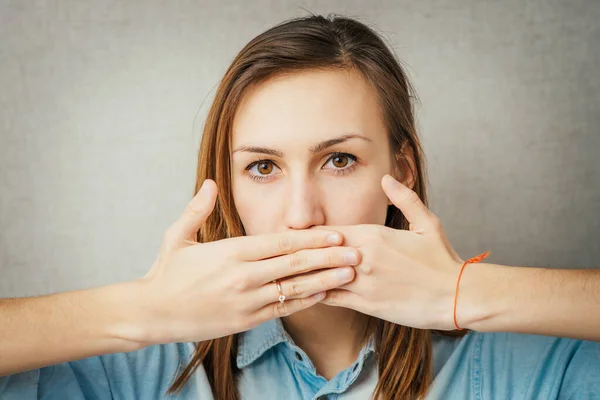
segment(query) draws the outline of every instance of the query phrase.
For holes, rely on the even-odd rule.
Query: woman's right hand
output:
[[[302,230],[263,235],[235,237],[206,243],[197,243],[196,234],[214,208],[218,189],[214,181],[206,180],[183,214],[165,233],[158,257],[148,274],[137,282],[140,286],[140,327],[138,340],[146,345],[170,342],[196,342],[220,337],[247,330],[267,320],[288,315],[316,304],[323,298],[324,292],[350,282],[354,277],[354,266],[360,261],[360,253],[354,248],[340,246],[343,238],[339,232],[316,229]],[[278,301],[279,293],[274,282],[278,278],[286,299],[283,304]]]

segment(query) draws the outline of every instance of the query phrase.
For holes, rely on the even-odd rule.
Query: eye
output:
[[[332,157],[332,161],[333,165],[339,168],[341,168],[345,167],[349,164],[350,160],[349,157],[348,157],[344,155],[340,155],[333,158]]]
[[[333,153],[330,157],[325,165],[331,164],[332,168],[330,169],[339,170],[344,170],[349,168],[353,166],[356,162],[356,157],[350,154],[346,153]]]
[[[260,181],[264,181],[272,177],[275,169],[280,169],[270,160],[258,160],[246,166],[246,170],[248,174],[252,179]]]
[[[256,171],[263,175],[267,175],[272,172],[273,168],[273,164],[270,162],[263,162],[265,161],[257,163],[256,166]]]

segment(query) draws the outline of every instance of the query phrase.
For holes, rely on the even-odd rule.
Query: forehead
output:
[[[374,138],[386,131],[375,88],[356,70],[330,69],[332,70],[313,70],[278,76],[248,90],[245,94],[235,114],[232,132],[232,146],[269,143],[274,146],[282,146],[293,142],[294,144],[313,143],[341,133],[353,132]]]

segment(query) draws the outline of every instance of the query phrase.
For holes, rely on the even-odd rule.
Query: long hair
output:
[[[249,42],[234,59],[220,83],[206,120],[199,153],[195,194],[199,189],[203,181],[209,178],[217,181],[219,193],[215,209],[198,233],[198,242],[207,242],[246,234],[234,205],[231,187],[230,154],[231,129],[235,112],[245,92],[251,87],[278,75],[318,69],[354,69],[360,72],[375,89],[382,109],[392,154],[398,157],[408,148],[414,157],[414,190],[427,205],[424,158],[415,126],[413,111],[414,92],[402,67],[377,33],[364,24],[354,19],[344,17],[313,15],[286,21],[269,29]],[[407,327],[371,317],[368,325],[374,327],[378,358],[379,379],[374,392],[373,399],[414,399],[424,397],[432,378],[432,331]],[[235,362],[237,351],[237,334],[224,337],[198,343],[191,360],[172,384],[168,393],[179,392],[199,366],[203,364],[215,397],[220,400],[240,400],[237,388],[238,369]],[[397,229],[409,229],[409,223],[395,206],[388,206],[385,225]],[[453,336],[463,335],[455,332],[438,332]]]

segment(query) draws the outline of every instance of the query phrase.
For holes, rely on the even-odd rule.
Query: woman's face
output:
[[[393,173],[387,134],[375,91],[356,70],[330,70],[301,72],[274,78],[247,91],[235,115],[232,133],[232,188],[235,205],[247,235],[278,232],[290,229],[303,229],[318,225],[384,224],[388,202],[380,184],[383,174]]]

